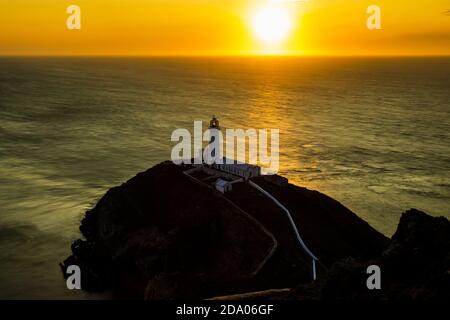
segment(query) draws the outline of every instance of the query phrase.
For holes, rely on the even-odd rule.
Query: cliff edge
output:
[[[81,223],[80,230],[84,238],[73,242],[71,255],[61,265],[63,273],[69,265],[78,265],[82,272],[82,289],[91,291],[113,290],[119,297],[145,299],[197,299],[271,289],[296,288],[311,283],[312,272],[311,259],[298,244],[285,214],[269,199],[245,182],[235,184],[232,191],[224,195],[205,184],[199,183],[185,174],[186,168],[169,162],[164,162],[136,176],[120,186],[110,189],[85,216]],[[390,240],[378,232],[340,203],[323,194],[287,183],[281,184],[267,177],[259,177],[252,180],[277,198],[291,213],[293,219],[305,242],[318,258],[317,269],[319,280],[328,275],[334,263],[349,257],[368,259],[380,255]]]

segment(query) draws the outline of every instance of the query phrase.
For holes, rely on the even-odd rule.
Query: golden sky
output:
[[[450,7],[450,0],[302,0],[69,0],[0,0],[0,55],[216,55],[268,53],[322,55],[450,55],[450,15],[445,13]],[[289,28],[282,40],[275,43],[268,43],[257,37],[259,27],[264,34],[264,26],[254,27],[255,15],[271,3],[275,2],[289,14]],[[66,7],[76,3],[81,9],[81,30],[69,30],[66,26]],[[370,31],[366,28],[367,7],[374,4],[381,8],[382,29]]]

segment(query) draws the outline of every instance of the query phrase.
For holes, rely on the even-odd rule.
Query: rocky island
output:
[[[61,265],[64,274],[69,265],[78,265],[82,271],[82,289],[89,291],[112,290],[119,298],[146,299],[293,299],[300,300],[369,299],[432,299],[449,297],[450,265],[450,222],[444,218],[434,218],[415,210],[404,213],[394,237],[388,239],[340,203],[323,194],[290,184],[280,176],[258,176],[234,185],[228,193],[219,192],[201,172],[186,174],[193,167],[164,162],[136,176],[120,186],[110,189],[85,216],[81,223],[80,230],[84,238],[73,242],[72,253]],[[318,259],[315,266],[318,280],[312,281],[311,257],[300,247],[287,217],[276,203],[251,186],[250,182],[255,183],[275,197],[288,210],[304,241]],[[366,267],[373,264],[380,265],[383,273],[383,290],[369,291],[366,286]]]

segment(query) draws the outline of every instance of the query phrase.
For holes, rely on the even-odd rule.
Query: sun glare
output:
[[[266,44],[278,44],[287,38],[292,27],[292,21],[288,9],[278,5],[270,5],[257,9],[253,14],[251,22],[253,32],[256,38]]]

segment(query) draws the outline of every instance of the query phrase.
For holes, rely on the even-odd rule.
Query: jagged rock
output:
[[[334,264],[327,274],[314,284],[299,286],[290,293],[283,296],[284,299],[309,300],[445,300],[450,301],[450,223],[445,217],[432,217],[413,208],[403,214],[396,232],[382,254],[368,259],[347,259]],[[367,276],[366,271],[369,265],[378,265],[381,269],[381,290],[368,290],[366,283]]]
[[[86,240],[77,240],[72,247],[72,255],[61,264],[63,271],[69,264],[78,264],[82,271],[82,287],[87,290],[113,289],[121,297],[156,299],[201,298],[279,288],[287,288],[311,281],[311,260],[298,245],[284,213],[269,200],[244,183],[235,185],[233,192],[225,197],[213,189],[194,181],[183,173],[186,168],[164,162],[136,176],[121,186],[110,189],[100,200],[95,207],[87,212],[79,228]],[[337,260],[350,256],[373,256],[380,253],[388,240],[349,210],[334,200],[322,194],[286,183],[278,183],[279,179],[258,178],[254,180],[275,195],[288,207],[306,242],[319,258],[318,271],[321,275]]]

